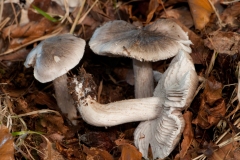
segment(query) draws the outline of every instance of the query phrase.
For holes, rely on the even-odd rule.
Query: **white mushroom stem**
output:
[[[81,74],[80,72],[80,76],[76,77],[70,81],[70,90],[76,103],[78,109],[84,121],[91,125],[104,127],[113,126],[125,123],[137,121],[144,121],[154,119],[158,117],[162,109],[162,105],[161,98],[157,97],[153,97],[138,99],[134,99],[124,100],[106,104],[101,104],[96,101],[96,91],[95,93],[96,85],[88,74]]]
[[[160,100],[158,97],[154,97],[138,99],[134,99],[119,101],[107,104],[100,104],[94,100],[93,101],[92,97],[88,96],[84,101],[80,101],[79,105],[78,103],[78,108],[84,121],[92,125],[102,127],[114,126],[117,125],[130,122],[143,121],[149,120],[157,118],[160,113],[162,109],[162,107],[160,107]]]
[[[63,75],[57,78],[53,81],[54,88],[55,90],[55,94],[57,102],[58,105],[60,109],[63,114],[67,115],[68,118],[75,126],[77,123],[76,119],[77,115],[77,111],[72,97],[69,93],[67,84],[67,80],[68,78],[66,74]]]
[[[138,60],[133,59],[133,67],[134,73],[135,85],[134,83],[135,91],[135,98],[139,98],[152,97],[154,88],[153,74],[152,67],[152,63],[150,62],[142,62]]]

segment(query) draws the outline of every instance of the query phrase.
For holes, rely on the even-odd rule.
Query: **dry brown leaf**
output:
[[[8,128],[6,126],[2,125],[0,125],[0,159],[3,160],[14,160],[14,153],[13,138],[11,134],[9,132]]]
[[[229,159],[239,160],[240,158],[237,154],[239,155],[240,151],[239,153],[239,144],[240,146],[239,142],[235,142],[237,141],[234,142],[229,144],[215,151],[211,157],[209,157],[209,160],[218,160],[222,159],[231,160]],[[219,143],[219,144],[227,140],[232,138],[232,134],[228,133]]]
[[[121,158],[120,156],[119,160],[140,160],[142,159],[142,155],[137,149],[137,148],[130,144],[127,144],[119,146],[120,147],[122,152],[121,153]]]
[[[111,151],[113,148],[115,144],[112,142],[111,137],[112,136],[111,133],[99,132],[90,132],[86,133],[82,135],[81,134],[80,141],[88,146],[95,147],[99,149],[102,149],[107,151]],[[93,137],[95,138],[92,138]]]
[[[121,158],[120,156],[119,160],[140,160],[142,159],[142,155],[137,149],[135,146],[131,145],[131,142],[129,140],[123,139],[119,139],[115,141],[116,145],[119,145],[117,146],[121,149],[122,153],[121,151]]]
[[[41,123],[42,127],[46,127],[47,131],[47,133],[51,133],[60,132],[64,135],[67,136],[72,136],[70,135],[75,133],[71,133],[69,129],[64,123],[63,117],[62,116],[47,114],[42,114],[41,117],[42,115]]]
[[[159,5],[158,0],[150,0],[148,9],[148,13],[147,17],[146,24],[150,23],[150,22],[152,19],[154,15],[154,14],[156,11]]]
[[[193,20],[189,10],[188,11],[187,7],[182,7],[178,8],[173,8],[175,9],[169,8],[165,11],[167,12],[163,12],[163,15],[162,13],[161,17],[166,18],[170,17],[178,20],[179,21],[188,28],[191,28],[194,24],[193,25]]]
[[[15,3],[4,3],[4,5],[1,19],[4,20],[7,18],[11,18],[10,19],[5,26],[5,27],[16,23],[19,23],[21,15],[21,8],[19,4]]]
[[[195,25],[195,28],[200,30],[204,28],[207,23],[209,22],[211,14],[214,12],[213,7],[212,9],[211,5],[208,0],[188,0],[189,5],[191,13],[192,13],[193,20]]]
[[[10,42],[9,49],[17,47],[31,41],[44,35],[48,33],[49,33],[55,29],[56,23],[51,22],[48,20],[44,18],[42,18],[39,22],[35,22],[33,21],[25,25],[21,26],[16,25],[12,25],[3,29],[3,36],[4,38],[8,38],[9,35],[12,40]]]
[[[65,159],[70,160],[86,160],[86,156],[83,152],[82,149],[80,152],[79,147],[73,146],[68,147],[66,143],[64,144],[63,145],[58,142],[55,143],[56,146],[56,150],[62,155],[64,155]]]
[[[221,16],[221,17],[223,23],[231,26],[232,27],[237,29],[239,27],[240,23],[236,17],[238,17],[240,14],[240,2],[236,2],[236,3],[233,4],[235,5],[229,5],[227,9],[224,10]]]
[[[192,143],[194,136],[193,130],[192,127],[192,112],[188,111],[183,114],[183,115],[185,122],[185,127],[183,132],[183,136],[184,138],[181,144],[180,158],[182,159],[183,158],[186,156],[188,150]]]
[[[113,157],[106,151],[101,149],[95,148],[90,148],[90,149],[87,147],[83,145],[83,152],[87,154],[87,158],[85,159],[90,160],[113,160]]]
[[[194,119],[192,123],[200,126],[201,128],[206,129],[207,129],[214,125],[218,123],[221,118],[225,115],[226,111],[226,106],[223,98],[222,97],[222,84],[214,79],[213,78],[209,78],[206,82],[204,91],[202,95],[201,96],[201,103],[197,117]]]
[[[233,55],[240,52],[240,36],[238,33],[234,32],[229,32],[218,31],[211,33],[209,38],[205,39],[204,41],[204,45],[213,50],[216,50],[216,52],[226,54]]]
[[[37,104],[43,105],[47,105],[48,107],[48,108],[56,110],[59,110],[59,108],[55,99],[50,95],[49,95],[46,93],[39,91],[37,92],[36,92],[30,95],[31,100],[32,100]]]

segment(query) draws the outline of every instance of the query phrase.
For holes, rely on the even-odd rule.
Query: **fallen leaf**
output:
[[[90,149],[87,147],[83,145],[83,152],[87,154],[87,158],[85,159],[90,160],[113,160],[113,157],[106,151],[101,149],[95,148],[90,148]]]
[[[183,136],[184,138],[181,144],[180,159],[181,157],[181,159],[185,157],[189,148],[190,147],[194,137],[194,135],[192,127],[192,112],[188,111],[183,114],[183,117],[185,121],[185,127],[183,132]]]
[[[228,5],[228,6],[223,12],[221,16],[222,22],[226,25],[228,25],[232,27],[234,29],[232,30],[237,29],[238,29],[240,24],[240,23],[237,19],[236,16],[237,18],[240,14],[240,9],[239,11],[240,6],[240,2],[236,2],[236,3],[233,4],[235,5]]]
[[[119,146],[120,147],[122,152],[121,153],[121,158],[120,156],[119,160],[140,160],[142,159],[142,155],[137,149],[137,148],[130,144],[127,144]]]
[[[158,0],[150,0],[149,4],[147,17],[146,24],[150,23],[150,22],[152,19],[154,15],[154,14],[156,11],[159,5],[159,4]]]
[[[212,156],[215,150],[219,148],[217,145],[212,142],[209,142],[209,143],[205,141],[203,144],[203,146],[200,146],[202,147],[198,149],[197,152],[200,153],[204,154],[207,158],[208,157]]]
[[[212,33],[210,33],[210,37],[204,40],[204,45],[211,49],[211,50],[215,50],[219,53],[227,54],[232,55],[233,55],[240,52],[240,36],[239,34],[235,32],[230,32],[216,31]]]
[[[137,149],[135,146],[131,145],[131,142],[129,140],[123,139],[117,139],[115,142],[118,147],[121,151],[121,158],[120,156],[119,160],[140,160],[142,159],[142,155]]]
[[[79,147],[73,146],[67,147],[66,144],[63,145],[58,142],[55,143],[56,149],[61,155],[64,155],[65,159],[74,160],[86,160],[86,156],[83,152]],[[56,160],[58,160],[57,158]]]
[[[64,123],[63,117],[61,116],[50,114],[42,114],[41,117],[42,117],[41,122],[42,127],[46,127],[47,131],[48,134],[57,132],[61,132],[64,136],[69,136],[75,133],[71,133],[69,129]]]
[[[8,128],[6,126],[2,125],[0,125],[0,154],[1,160],[14,160],[14,147],[13,138],[11,134],[9,132]]]
[[[38,155],[44,160],[64,160],[63,154],[62,156],[56,149],[55,145],[46,138],[44,137],[42,137],[42,141],[43,141],[39,146],[39,150]]]
[[[19,46],[27,43],[44,35],[48,33],[49,33],[55,29],[56,29],[56,24],[51,22],[48,20],[44,18],[43,18],[38,22],[31,21],[25,25],[21,26],[16,25],[12,25],[3,29],[3,36],[5,40],[9,35],[11,39],[12,38],[9,45],[9,49],[15,48]]]
[[[107,133],[103,132],[89,132],[80,136],[80,141],[88,146],[95,147],[99,149],[102,149],[107,151],[111,151],[113,149],[114,145],[115,144],[111,141],[110,137],[111,135]],[[95,138],[92,138],[93,137]]]
[[[210,17],[211,15],[214,11],[211,5],[208,0],[188,0],[188,2],[193,19],[195,26],[196,29],[200,30],[204,28],[206,24],[210,21]]]
[[[13,24],[19,23],[21,15],[21,8],[19,4],[15,3],[4,3],[2,15],[1,19],[4,20],[7,18],[9,18],[9,20],[5,26],[6,27]]]
[[[239,147],[240,143],[235,141],[236,142],[233,142],[225,146],[218,149],[219,150],[214,151],[211,157],[209,157],[209,160],[217,160],[224,159],[228,160],[232,159],[239,160],[240,158],[238,157],[235,158],[236,154],[240,155],[238,154],[240,153],[239,151]],[[232,138],[233,135],[229,133],[217,144],[219,144],[227,140]]]
[[[166,9],[166,12],[162,12],[164,13],[160,16],[164,18],[165,18],[169,17],[177,19],[179,21],[188,28],[191,28],[194,24],[193,25],[193,21],[190,11],[186,8],[188,7],[182,7],[178,8],[170,8]]]
[[[201,102],[198,114],[196,118],[194,119],[192,123],[198,125],[203,129],[207,129],[218,123],[221,118],[225,115],[226,111],[226,107],[224,99],[222,97],[222,84],[211,77],[206,82],[204,91],[202,95],[201,96]]]
[[[59,110],[59,108],[56,101],[52,96],[40,91],[36,92],[30,95],[30,99],[34,101],[37,104],[43,105],[47,105],[50,109]]]

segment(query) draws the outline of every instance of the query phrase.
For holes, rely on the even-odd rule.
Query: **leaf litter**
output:
[[[80,114],[76,118],[79,122],[78,126],[73,126],[67,121],[66,116],[59,113],[51,83],[42,84],[33,79],[32,69],[25,69],[22,64],[27,55],[40,41],[57,34],[70,32],[71,27],[74,34],[83,38],[88,41],[97,27],[111,20],[121,19],[142,26],[149,24],[159,18],[174,18],[187,33],[194,45],[191,46],[193,51],[191,55],[198,73],[204,80],[196,95],[194,100],[184,115],[186,123],[182,139],[179,144],[168,158],[173,159],[238,159],[240,154],[239,143],[240,139],[239,130],[240,126],[239,99],[239,42],[240,12],[239,8],[240,2],[234,1],[206,0],[202,1],[186,0],[164,1],[160,0],[140,1],[100,1],[86,0],[84,6],[65,1],[59,3],[49,0],[33,0],[26,4],[1,2],[1,9],[0,27],[1,31],[0,52],[0,76],[1,82],[0,121],[1,127],[0,154],[8,159],[20,159],[24,157],[30,159],[67,159],[71,160],[78,159],[141,159],[141,154],[133,144],[133,132],[138,123],[131,123],[105,129],[91,126],[82,121]],[[85,68],[86,72],[91,73],[96,84],[102,88],[99,92],[100,102],[104,103],[133,98],[134,92],[133,81],[134,77],[132,71],[131,60],[124,58],[101,57],[94,54],[86,47],[84,58],[67,76],[71,77],[77,73],[80,67]],[[171,60],[153,62],[153,70],[164,72]],[[34,5],[50,16],[60,21],[52,22],[40,14],[34,9]],[[17,133],[14,137],[10,134]],[[151,158],[151,148],[149,154]],[[78,11],[82,8],[82,12]]]

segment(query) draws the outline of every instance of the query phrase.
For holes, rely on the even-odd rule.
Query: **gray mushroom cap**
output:
[[[180,26],[171,19],[160,19],[150,24],[141,28],[121,20],[117,20],[109,22],[98,28],[94,33],[89,43],[90,47],[94,53],[101,55],[116,56],[124,56],[136,59],[140,61],[156,61],[166,59],[175,56],[178,52],[179,49],[182,49],[189,53],[191,52],[190,44],[192,44],[188,37],[187,33],[184,32]]]
[[[86,44],[84,40],[76,37],[71,34],[63,34],[53,37],[49,38],[43,41],[29,53],[24,64],[26,68],[30,67],[30,66],[34,67],[34,77],[39,81],[43,83],[45,83],[53,80],[65,74],[71,69],[77,65],[83,56],[85,45]]]

